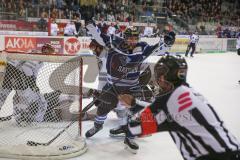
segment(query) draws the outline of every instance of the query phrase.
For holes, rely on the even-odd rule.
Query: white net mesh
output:
[[[0,70],[1,75],[0,82],[0,131],[0,157],[27,159],[64,159],[79,155],[86,151],[86,145],[83,139],[79,137],[80,129],[79,116],[76,114],[71,114],[81,111],[81,105],[82,93],[81,89],[82,67],[82,58],[75,58],[69,61],[69,57],[63,57],[29,54],[31,55],[1,53]]]

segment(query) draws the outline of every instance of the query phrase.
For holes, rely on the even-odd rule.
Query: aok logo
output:
[[[81,48],[81,45],[78,39],[76,38],[69,38],[65,43],[65,49],[68,54],[73,54],[73,55],[77,53]]]
[[[6,37],[5,40],[5,49],[9,50],[13,50],[24,51],[34,49],[36,48],[36,40],[35,38],[27,37]]]

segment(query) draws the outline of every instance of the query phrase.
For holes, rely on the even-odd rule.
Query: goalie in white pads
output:
[[[2,107],[6,99],[12,90],[15,90],[16,92],[13,98],[13,115],[16,121],[20,125],[24,125],[29,124],[32,122],[43,122],[44,115],[47,109],[47,103],[44,97],[40,94],[39,89],[36,83],[36,78],[39,70],[42,66],[44,62],[34,61],[19,61],[15,60],[13,61],[9,61],[7,65],[6,70],[4,77],[2,88],[0,92],[1,97],[0,102]],[[42,54],[49,54],[54,52],[54,48],[49,44],[45,44],[42,48]]]
[[[156,83],[158,84],[160,88],[159,93],[154,102],[147,107],[136,116],[131,118],[128,126],[132,134],[139,136],[149,135],[158,132],[168,131],[182,155],[183,159],[188,160],[240,160],[239,142],[227,129],[223,124],[223,122],[213,108],[203,96],[191,88],[186,82],[187,69],[188,69],[185,59],[181,57],[167,56],[160,59],[155,66],[154,70]],[[135,101],[131,95],[122,95],[118,98],[127,105],[134,106],[142,106],[141,101]]]

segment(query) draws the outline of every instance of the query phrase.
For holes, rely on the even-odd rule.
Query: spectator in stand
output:
[[[144,30],[144,37],[151,37],[153,34],[153,27],[150,26],[150,23],[148,23]]]
[[[112,24],[111,22],[111,24],[108,28],[107,34],[110,35],[115,35],[116,31],[116,29],[113,22]]]
[[[153,32],[153,37],[160,37],[161,33],[160,26],[156,25],[155,27],[154,25]]]
[[[52,19],[51,26],[51,36],[57,36],[59,31],[58,24],[56,23],[56,19]]]
[[[47,31],[47,29],[48,25],[46,20],[44,18],[44,14],[41,14],[41,18],[38,20],[37,25],[38,29],[41,31]]]
[[[77,35],[77,33],[75,25],[73,20],[71,20],[66,26],[64,29],[64,36],[73,36]]]
[[[100,31],[104,34],[107,34],[108,29],[108,25],[103,21],[105,20],[101,18],[102,21],[100,23],[99,22],[97,26]]]
[[[119,31],[121,30],[119,23],[119,21],[117,20],[114,26],[116,29],[116,31],[120,30]]]
[[[26,10],[24,6],[22,5],[20,5],[19,8],[19,13],[18,13],[20,17],[25,17],[26,15]]]
[[[123,37],[122,29],[120,25],[119,26],[119,21],[116,21],[116,23],[114,27],[116,28],[115,34],[117,35],[115,36],[122,37]]]
[[[133,29],[134,27],[133,22],[131,20],[126,27],[126,30],[128,28]]]
[[[73,23],[75,23],[75,27],[76,29],[77,35],[79,35],[79,31],[81,27],[82,23],[81,25],[81,21],[79,17],[78,15],[75,19],[77,20]]]
[[[42,15],[42,13],[44,18],[48,18],[48,14],[46,10],[46,8],[42,8],[41,16]]]
[[[63,7],[63,0],[56,0],[56,5],[57,9],[62,9]]]
[[[107,14],[107,20],[111,22],[114,22],[115,20],[115,16],[114,18],[113,12],[110,12],[110,14]]]
[[[56,19],[58,16],[58,9],[54,7],[51,12],[50,17]]]
[[[78,36],[87,36],[87,31],[85,27],[85,26],[84,22],[79,29]]]

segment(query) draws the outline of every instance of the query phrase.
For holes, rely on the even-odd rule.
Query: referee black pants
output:
[[[194,43],[190,43],[187,48],[185,55],[186,56],[188,56],[188,54],[190,50],[191,48],[192,50],[190,54],[190,56],[193,56],[194,53],[196,48],[196,44]]]

